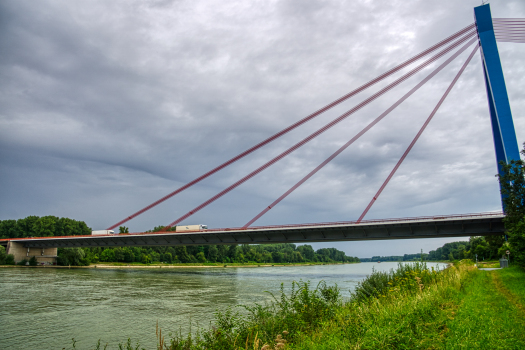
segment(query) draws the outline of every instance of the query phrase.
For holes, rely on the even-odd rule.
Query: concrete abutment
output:
[[[47,248],[39,247],[24,247],[23,243],[17,242],[9,241],[7,245],[6,253],[14,256],[15,264],[23,260],[28,260],[32,257],[36,257],[38,264],[41,265],[41,264],[50,265],[56,264],[57,260],[57,247],[52,248],[46,247]]]

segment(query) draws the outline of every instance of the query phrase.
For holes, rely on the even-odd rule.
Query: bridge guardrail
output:
[[[270,229],[289,228],[312,227],[319,226],[350,225],[354,224],[361,225],[379,223],[405,222],[409,221],[432,220],[439,220],[467,218],[486,217],[494,216],[495,217],[505,215],[501,212],[486,212],[482,213],[475,213],[431,216],[411,217],[400,218],[364,220],[359,223],[355,221],[342,221],[334,222],[314,223],[294,224],[278,225],[258,226],[246,228],[239,227],[237,228],[220,228],[208,229],[204,231],[188,231],[183,234],[200,233],[208,232],[211,233],[215,232],[234,231],[259,230]],[[40,237],[10,238],[0,240],[2,242],[13,240],[53,239],[60,238],[71,238],[94,237],[91,235],[76,235],[74,236],[62,236]],[[162,234],[175,233],[172,231],[160,231],[156,232],[148,232],[126,233],[111,235],[101,235],[96,237],[124,236],[133,235],[141,235]]]

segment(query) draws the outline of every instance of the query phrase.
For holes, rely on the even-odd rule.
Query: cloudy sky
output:
[[[195,0],[131,1],[3,0],[0,4],[0,219],[17,219],[31,215],[68,217],[84,221],[94,229],[104,229],[282,129],[459,30],[473,23],[473,9],[481,1],[396,1],[313,1],[217,1]],[[438,113],[366,218],[370,219],[494,211],[501,211],[491,130],[479,54],[476,55]],[[254,225],[341,221],[357,219],[419,129],[470,52],[470,48],[396,110]],[[256,177],[189,218],[184,224],[207,223],[210,228],[242,226],[358,132],[435,68],[434,64]],[[168,224],[388,84],[400,75],[377,85],[126,224],[133,232]],[[503,43],[498,44],[520,146],[525,140],[525,44]],[[352,256],[391,255],[433,250],[451,239],[405,240],[401,241],[347,242],[336,245]],[[525,1],[491,1],[492,17],[525,17]]]

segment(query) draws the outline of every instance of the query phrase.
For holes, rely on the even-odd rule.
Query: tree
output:
[[[103,250],[99,257],[101,261],[106,262],[114,262],[115,260],[115,255],[114,250],[110,248],[107,248]]]
[[[183,263],[187,263],[191,261],[191,259],[187,251],[186,246],[177,246],[175,250],[176,251],[176,255],[179,261]]]
[[[125,257],[124,250],[120,247],[114,249],[114,261],[121,262],[125,261]]]
[[[85,257],[85,251],[81,248],[58,248],[58,265],[68,265],[77,266],[88,265],[89,261]]]
[[[134,262],[135,260],[135,256],[132,250],[127,247],[126,246],[123,250],[124,257],[124,261],[129,263],[130,262]]]
[[[511,160],[508,164],[501,163],[502,171],[502,175],[498,176],[500,182],[501,192],[503,199],[503,203],[506,216],[504,220],[505,227],[507,231],[509,245],[512,257],[514,262],[521,266],[525,266],[525,161],[521,160]],[[522,155],[525,155],[525,143],[524,150],[520,151]]]
[[[32,266],[37,266],[38,263],[36,258],[37,257],[33,256],[29,259],[29,265]]]
[[[129,233],[129,228],[125,226],[119,226],[119,233]]]
[[[6,254],[6,250],[4,246],[0,246],[0,265],[14,265],[14,255],[10,254]]]
[[[17,229],[17,221],[15,220],[4,220],[0,222],[0,238],[16,238],[21,237],[23,236],[19,236],[19,232]]]
[[[234,244],[233,245],[229,245],[227,256],[230,260],[232,262],[237,262],[239,255],[238,245]]]
[[[217,246],[213,245],[210,245],[208,251],[208,260],[211,262],[216,262],[218,257],[219,250],[218,250]]]
[[[151,262],[151,257],[149,255],[145,254],[143,254],[141,260],[142,263],[145,264],[150,264]]]
[[[34,222],[33,228],[35,235],[39,237],[46,237],[55,236],[56,226],[56,224],[59,218],[58,218],[54,216],[47,216],[39,218],[35,223]]]
[[[206,260],[205,256],[203,252],[199,252],[196,256],[196,259],[201,263],[205,263],[206,261]]]
[[[301,245],[303,246],[299,246],[297,249],[305,259],[309,261],[313,261],[315,256],[315,252],[312,247],[311,245]]]

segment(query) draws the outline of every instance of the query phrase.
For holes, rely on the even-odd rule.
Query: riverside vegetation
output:
[[[360,262],[357,257],[347,256],[344,252],[334,248],[322,248],[314,251],[311,245],[303,245],[298,247],[294,244],[288,244],[260,245],[226,245],[137,247],[75,248],[58,248],[58,265],[86,266],[92,263],[106,262],[113,263],[140,264],[162,263],[171,264],[244,264],[299,263],[332,263],[336,262],[349,263]],[[16,220],[0,220],[0,238],[44,237],[57,236],[90,235],[92,230],[82,221],[52,216],[39,217],[34,215],[25,218]],[[11,255],[4,258],[5,252],[0,246],[0,263],[10,264],[14,263]],[[119,228],[120,233],[127,233],[129,228],[123,226]],[[165,228],[158,226],[147,232],[157,232]],[[21,265],[25,265],[26,261],[22,261]]]
[[[481,271],[468,259],[457,263],[442,271],[427,268],[424,262],[400,264],[398,268],[389,272],[375,271],[358,285],[348,300],[343,300],[338,286],[328,286],[322,282],[315,286],[303,281],[293,282],[291,292],[286,294],[283,287],[270,303],[244,306],[217,311],[214,320],[207,329],[200,329],[190,334],[167,333],[157,326],[157,350],[230,349],[242,350],[313,349],[519,349],[525,348],[525,271],[517,267],[494,271]],[[119,345],[119,349],[143,349],[129,340]],[[99,341],[93,349],[106,348]]]

